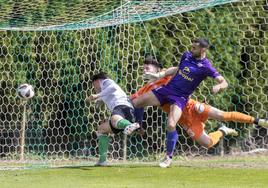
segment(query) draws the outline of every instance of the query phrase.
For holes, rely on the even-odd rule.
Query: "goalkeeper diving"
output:
[[[201,145],[207,148],[211,147],[218,143],[221,137],[228,135],[237,135],[237,132],[233,129],[223,126],[216,131],[207,134],[204,129],[205,123],[208,119],[213,119],[221,121],[228,121],[260,125],[258,126],[268,127],[268,119],[259,119],[236,111],[230,112],[226,112],[216,108],[207,104],[201,103],[195,100],[190,99],[187,103],[178,122],[193,140],[197,141]],[[143,66],[144,78],[148,83],[141,88],[135,93],[131,97],[132,101],[139,96],[161,86],[167,84],[171,80],[172,76],[165,76],[162,70],[162,65],[156,60],[152,58],[146,58]],[[170,167],[172,160],[173,152],[167,152],[166,155],[168,159],[159,164],[161,168],[162,167]],[[137,109],[136,110],[135,114],[137,114],[136,120],[141,124],[143,117],[143,108]],[[166,112],[169,113],[170,104],[166,104],[160,107]]]

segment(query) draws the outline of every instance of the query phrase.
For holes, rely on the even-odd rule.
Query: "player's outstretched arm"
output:
[[[87,102],[91,102],[96,100],[100,97],[99,96],[98,94],[93,94],[88,97],[86,99]]]
[[[217,76],[215,79],[217,83],[217,84],[213,86],[212,91],[213,94],[215,94],[224,89],[228,87],[228,83],[227,82],[223,76]]]
[[[171,67],[163,71],[157,73],[145,72],[143,75],[144,80],[150,81],[154,81],[162,78],[168,76],[173,75],[177,72],[178,68],[179,67]]]

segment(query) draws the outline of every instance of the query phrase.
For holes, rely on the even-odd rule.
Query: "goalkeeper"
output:
[[[200,103],[192,99],[190,99],[187,103],[178,122],[184,129],[192,139],[196,141],[201,145],[207,148],[209,148],[217,144],[221,137],[227,135],[235,135],[238,133],[233,129],[231,129],[225,126],[220,127],[217,131],[207,134],[204,130],[205,122],[209,119],[213,119],[223,121],[230,121],[237,122],[260,125],[261,126],[268,127],[268,120],[262,119],[258,119],[248,115],[238,112],[225,112],[213,107],[206,104]],[[172,77],[170,76],[166,76],[161,79],[149,82],[132,95],[131,98],[133,100],[137,97],[158,87],[164,85],[168,83]],[[146,58],[143,67],[143,72],[149,74],[156,74],[160,72],[163,66],[154,59],[150,58]],[[138,113],[136,112],[137,116],[136,118],[140,123],[143,118],[143,108],[135,110],[141,111]],[[165,104],[162,108],[165,112],[169,113],[170,104]],[[164,164],[160,163],[161,167],[168,167]],[[166,153],[172,157],[173,153]]]
[[[139,123],[134,123],[135,120],[134,115],[134,108],[130,100],[122,89],[113,80],[109,79],[105,73],[100,73],[92,76],[92,82],[94,89],[97,94],[93,94],[85,99],[90,102],[95,100],[104,102],[112,113],[109,121],[105,121],[98,126],[98,130],[97,132],[98,136],[98,140],[99,156],[100,154],[99,160],[96,164],[96,166],[107,166],[106,160],[109,141],[108,135],[113,133],[116,134],[120,132],[123,132],[128,135],[132,133],[132,132],[140,127]]]

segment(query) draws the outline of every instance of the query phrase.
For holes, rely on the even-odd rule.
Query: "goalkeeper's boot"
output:
[[[140,127],[139,123],[133,123],[129,125],[124,129],[124,134],[128,135],[132,134],[132,132],[138,129],[139,127],[140,129]]]
[[[259,119],[258,124],[259,125],[263,127],[264,127],[268,128],[268,119]]]
[[[225,126],[222,126],[218,129],[224,133],[224,136],[229,135],[233,136],[237,136],[238,134],[239,133],[235,130],[231,128],[229,128]]]
[[[159,166],[163,168],[167,168],[171,166],[172,161],[172,157],[171,159],[167,154],[161,163],[159,163]]]
[[[108,166],[108,162],[106,161],[98,161],[94,166],[98,167],[96,166],[100,167],[103,167]]]

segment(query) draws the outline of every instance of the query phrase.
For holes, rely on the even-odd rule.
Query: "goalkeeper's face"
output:
[[[143,72],[146,73],[156,73],[160,71],[160,69],[156,66],[152,64],[144,64],[143,67]]]

